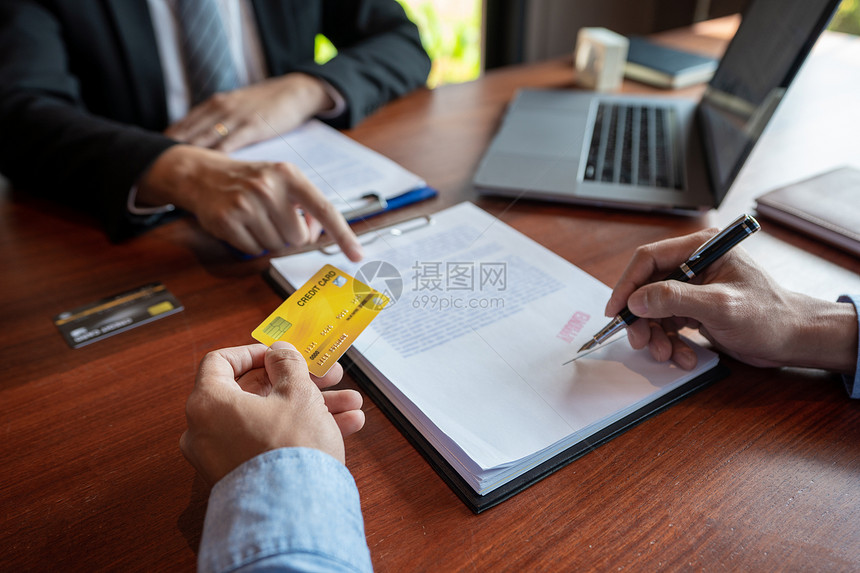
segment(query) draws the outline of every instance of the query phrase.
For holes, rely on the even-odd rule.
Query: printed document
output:
[[[244,148],[230,154],[235,159],[250,161],[281,161],[293,163],[309,178],[341,212],[349,211],[364,206],[362,198],[369,193],[375,193],[386,199],[426,185],[422,179],[386,157],[352,139],[318,120],[312,120],[286,134]]]
[[[577,361],[563,365],[608,320],[602,313],[611,288],[469,202],[463,203],[433,215],[362,235],[366,259],[353,264],[334,248],[271,259],[272,276],[286,284],[301,285],[325,264],[332,264],[392,298],[389,304],[355,342],[348,355],[479,495],[496,488],[714,367],[719,359],[715,353],[697,346],[698,368],[687,372],[670,363],[656,363],[647,351],[632,351],[624,335]]]

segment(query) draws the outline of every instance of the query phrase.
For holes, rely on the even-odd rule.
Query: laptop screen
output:
[[[806,57],[838,6],[841,0],[753,0],[744,13],[741,25],[727,48],[698,108],[698,118],[703,135],[706,158],[717,205],[721,202]]]

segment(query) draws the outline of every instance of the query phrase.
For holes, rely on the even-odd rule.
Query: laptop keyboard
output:
[[[669,107],[600,103],[597,110],[584,177],[586,181],[606,182],[681,190],[683,180],[673,135],[677,129],[676,111]]]

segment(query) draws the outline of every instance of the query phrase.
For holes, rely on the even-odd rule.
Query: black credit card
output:
[[[161,282],[155,282],[61,313],[53,318],[54,323],[69,345],[74,349],[96,341],[128,330],[181,311],[183,307]]]

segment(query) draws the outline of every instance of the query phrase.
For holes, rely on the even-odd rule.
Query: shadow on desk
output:
[[[197,555],[202,535],[202,527],[207,507],[210,492],[210,488],[200,476],[201,475],[195,473],[195,477],[192,483],[189,502],[187,506],[182,512],[177,520],[177,528],[183,536],[192,552]]]
[[[739,436],[734,433],[741,430],[725,428],[726,440],[747,441],[765,449],[777,441],[776,436],[794,435],[798,436],[796,453],[799,457],[812,459],[828,450],[848,448],[856,460],[860,454],[860,408],[853,408],[851,414],[856,421],[846,433],[845,418],[845,406],[852,402],[846,393],[841,375],[813,369],[793,368],[772,369],[752,367],[721,354],[721,361],[730,368],[732,375],[703,390],[691,398],[672,407],[696,413],[701,424],[721,424],[724,419],[734,419],[739,415],[751,421],[743,430],[747,435]],[[832,424],[833,416],[838,416],[842,422],[838,428]]]
[[[721,362],[728,366],[732,374],[731,378],[717,382],[714,386],[702,392],[707,395],[707,401],[697,407],[717,411],[729,408],[739,410],[751,409],[778,404],[784,404],[786,400],[807,403],[851,402],[845,392],[841,376],[823,370],[799,368],[763,368],[751,366],[720,353]]]

